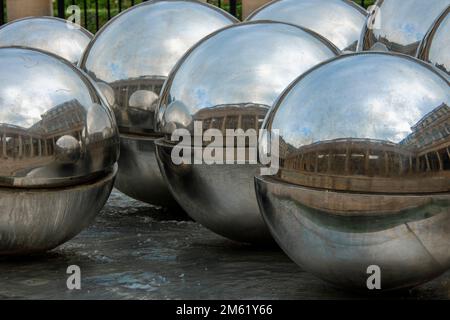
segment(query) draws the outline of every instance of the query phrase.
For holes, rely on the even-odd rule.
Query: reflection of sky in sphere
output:
[[[171,1],[167,2],[153,3],[137,6],[116,18],[98,35],[86,61],[84,68],[97,79],[108,82],[144,76],[167,76],[180,57],[195,43],[212,32],[232,23],[231,18],[227,18],[220,12],[204,5],[193,2],[183,2]]]
[[[292,23],[309,29],[316,32],[330,41],[342,50],[343,50],[359,39],[361,31],[366,21],[365,15],[352,5],[341,0],[330,0],[326,1],[308,0],[283,0],[271,4],[255,14],[250,20],[272,20]]]
[[[450,93],[448,85],[445,80],[421,64],[416,63],[412,60],[396,56],[363,54],[359,56],[352,56],[336,60],[310,73],[294,87],[282,102],[273,121],[272,128],[281,130],[283,138],[286,142],[296,147],[322,141],[343,138],[354,138],[377,139],[398,143],[409,135],[413,126],[427,114],[444,103],[450,104]]]
[[[176,71],[170,90],[171,99],[182,101],[193,114],[202,109],[227,104],[253,103],[271,106],[277,97],[286,87],[293,80],[311,67],[336,55],[329,47],[307,32],[297,27],[280,23],[259,23],[254,24],[235,26],[219,33],[197,46]]]
[[[381,25],[381,29],[374,29],[375,36],[386,38],[388,41],[402,45],[408,45],[422,40],[428,30],[432,25],[435,20],[446,7],[450,4],[448,0],[433,0],[429,1],[419,0],[409,0],[405,1],[391,0],[384,0],[377,15],[377,19],[380,19]]]
[[[0,29],[0,46],[23,46],[35,48],[47,51],[53,53],[62,57],[73,63],[75,63],[79,61],[85,49],[88,45],[92,36],[80,29],[69,28],[67,21],[54,18],[42,18],[34,17],[31,19],[25,19],[16,21],[6,25]]]
[[[41,115],[52,108],[65,102],[76,99],[83,105],[90,105],[90,95],[85,84],[78,75],[69,66],[54,58],[38,52],[19,49],[0,49],[0,123],[11,124],[27,128],[41,120]]]
[[[447,72],[450,72],[450,14],[447,14],[446,18],[444,19],[434,35],[430,48],[429,57],[432,63],[442,66],[446,68]]]

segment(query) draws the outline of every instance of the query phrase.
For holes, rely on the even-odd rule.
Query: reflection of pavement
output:
[[[31,169],[45,166],[49,164],[54,160],[53,156],[43,156],[39,157],[30,158],[14,159],[2,159],[2,163],[0,171],[2,172],[2,175],[16,175],[22,171],[26,174]]]
[[[197,224],[182,218],[174,213],[169,213],[133,200],[115,192],[93,226],[65,245],[39,258],[0,258],[0,298],[85,299],[234,299],[300,299],[313,298],[322,299],[357,298],[354,295],[334,289],[329,285],[302,271],[282,253],[276,249],[264,249],[235,243],[215,235]],[[408,292],[389,294],[388,298],[424,299],[429,298],[450,299],[450,272],[432,282]],[[82,273],[82,291],[70,291],[66,289],[66,267],[73,264],[80,265]]]

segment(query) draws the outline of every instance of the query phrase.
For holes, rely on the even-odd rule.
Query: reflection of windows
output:
[[[408,173],[416,172],[414,173],[434,172],[444,170],[450,170],[450,152],[445,148],[438,151],[430,152],[420,156],[417,156],[412,153],[408,155],[392,151],[374,150],[366,151],[358,149],[345,149],[336,147],[328,151],[300,153],[295,157],[290,157],[285,160],[286,168],[300,171],[342,175],[394,176],[399,176]]]
[[[246,131],[249,129],[257,129],[255,121],[255,116],[249,116],[246,115],[242,116],[242,128],[245,132]]]
[[[223,118],[213,118],[211,121],[211,126],[209,126],[213,129],[217,129],[221,130],[222,128]]]
[[[284,159],[285,168],[294,170],[332,175],[358,175],[392,177],[398,177],[407,174],[418,174],[430,172],[436,172],[444,170],[450,170],[450,143],[446,143],[440,138],[441,144],[434,149],[420,150],[402,147],[403,146],[390,143],[366,140],[350,139],[333,140],[321,142],[302,147],[293,152]],[[442,131],[438,130],[433,134],[437,134],[441,137]],[[435,142],[437,138],[432,138]]]
[[[226,129],[236,129],[238,128],[239,118],[236,116],[228,116],[226,119]]]
[[[212,121],[211,119],[207,119],[203,121],[203,131],[205,131],[209,129],[210,129]]]

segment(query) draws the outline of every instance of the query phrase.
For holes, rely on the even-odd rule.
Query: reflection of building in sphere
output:
[[[196,113],[194,117],[194,121],[201,121],[203,124],[203,130],[205,131],[209,129],[219,129],[225,137],[226,131],[228,129],[232,130],[241,129],[245,131],[252,129],[256,130],[258,132],[261,126],[265,116],[269,109],[269,107],[264,105],[249,103],[244,104],[236,104],[220,105],[210,108],[203,109]]]
[[[4,124],[0,124],[0,129],[2,152],[3,158],[17,158],[41,156],[47,156],[53,154],[56,141],[62,136],[69,135],[81,141],[81,135],[84,125],[85,110],[81,104],[76,100],[71,100],[55,107],[41,115],[41,120],[28,129]]]
[[[442,104],[424,117],[415,125],[411,128],[412,133],[398,144],[387,141],[348,138],[318,142],[295,149],[284,141],[280,141],[281,170],[279,174],[281,178],[300,185],[318,188],[364,192],[391,192],[395,193],[416,192],[439,192],[448,191],[448,181],[450,169],[450,109],[446,104]],[[446,174],[441,173],[446,170]]]
[[[120,128],[124,130],[140,131],[139,128],[145,131],[150,130],[147,128],[153,128],[154,114],[154,110],[145,105],[140,106],[134,103],[142,99],[137,99],[133,94],[138,91],[153,93],[157,96],[159,96],[166,77],[162,76],[144,77],[132,78],[113,82],[109,84],[115,93],[115,105],[114,109]]]
[[[144,90],[153,92],[158,95],[160,92],[165,81],[166,77],[161,76],[159,77],[144,77],[132,78],[124,80],[121,80],[110,83],[110,85],[113,89],[115,93],[116,103],[122,108],[128,108],[129,104],[129,100],[132,94],[136,91],[140,90]]]

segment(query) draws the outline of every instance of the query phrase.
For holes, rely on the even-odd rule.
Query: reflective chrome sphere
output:
[[[163,92],[157,118],[157,126],[167,134],[166,141],[157,141],[158,158],[162,172],[168,182],[173,195],[191,217],[217,233],[236,240],[256,242],[271,239],[258,209],[253,182],[254,175],[259,172],[260,166],[247,161],[241,164],[190,164],[174,165],[171,156],[173,145],[170,135],[175,128],[188,130],[193,135],[196,121],[202,122],[203,130],[217,129],[226,136],[226,129],[258,130],[265,115],[277,97],[296,77],[317,64],[338,55],[340,51],[326,40],[311,32],[298,26],[276,22],[250,22],[225,28],[199,42],[180,62],[170,75]],[[244,152],[249,153],[251,148],[257,149],[257,145],[250,146]]]
[[[450,93],[448,80],[431,66],[411,57],[378,52],[346,55],[316,67],[294,82],[280,98],[265,120],[264,129],[280,129],[280,171],[273,177],[256,177],[256,190],[261,211],[275,238],[288,255],[304,269],[327,281],[352,289],[367,290],[368,268],[375,265],[381,269],[381,289],[386,290],[414,286],[435,277],[450,267]]]
[[[54,17],[30,17],[11,22],[1,27],[0,28],[0,47],[7,46],[21,46],[39,49],[58,55],[75,64],[81,59],[83,53],[90,42],[93,36],[89,31],[79,26],[62,19]]]
[[[367,11],[358,5],[351,1],[343,0],[330,0],[326,1],[308,0],[275,0],[260,8],[251,14],[247,19],[248,21],[265,20],[271,20],[295,24],[309,29],[319,34],[329,40],[341,50],[348,50],[355,51],[362,30],[366,22]]]
[[[109,196],[117,169],[119,146],[118,132],[113,115],[96,87],[82,72],[67,61],[57,56],[34,49],[0,47],[0,254],[21,254],[51,249],[74,236],[86,226],[99,211]]]
[[[169,206],[176,204],[161,177],[154,153],[154,140],[160,136],[154,129],[154,113],[162,86],[170,71],[189,48],[205,36],[221,28],[237,22],[235,18],[216,7],[198,2],[182,0],[149,1],[133,7],[114,18],[102,29],[97,34],[87,50],[80,66],[98,83],[114,110],[122,136],[121,143],[121,155],[119,161],[119,171],[116,185],[119,190],[136,199],[150,203]]]
[[[418,51],[418,58],[433,64],[435,66],[450,75],[450,4],[449,6],[430,30],[424,39]]]
[[[415,56],[420,43],[429,29],[442,12],[449,4],[449,0],[434,0],[430,1],[416,0],[401,1],[395,0],[378,0],[374,9],[370,11],[369,21],[366,25],[362,33],[358,48],[359,51],[365,50],[392,51]]]

